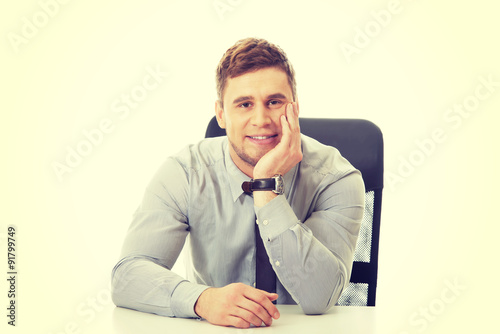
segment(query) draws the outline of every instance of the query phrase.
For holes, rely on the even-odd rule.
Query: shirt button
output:
[[[253,285],[253,287],[256,287],[256,282],[254,282]]]
[[[278,261],[276,261],[275,264],[278,268],[280,266],[280,262]]]
[[[264,220],[262,223],[264,224],[262,225],[266,225],[264,226],[268,225],[269,221],[268,223],[268,220]]]
[[[259,221],[257,220],[256,219],[256,224],[259,225]]]

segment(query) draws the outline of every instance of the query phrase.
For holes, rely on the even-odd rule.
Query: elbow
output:
[[[112,287],[111,292],[111,299],[114,305],[118,307],[128,308],[132,308],[129,304],[130,301],[127,300],[124,295],[119,293],[114,289]]]
[[[124,293],[126,290],[126,280],[122,279],[123,273],[122,274],[123,269],[122,263],[123,265],[123,260],[116,264],[112,271],[111,275],[110,290],[111,299],[113,303],[117,306],[122,307],[126,307],[126,303],[124,302],[125,298],[124,297]]]
[[[114,305],[120,307],[124,306],[123,305],[121,302],[119,295],[115,292],[114,291],[113,287],[111,290],[111,299]]]
[[[114,305],[119,306],[123,306],[123,304],[121,301],[121,296],[119,292],[119,289],[117,280],[113,277],[111,279],[111,287],[110,291],[111,299]]]
[[[340,294],[336,292],[335,291],[331,297],[326,299],[318,300],[315,302],[304,303],[300,304],[302,310],[305,315],[320,315],[326,313],[337,301]]]
[[[115,306],[120,307],[126,308],[135,309],[131,302],[131,298],[130,293],[127,293],[127,287],[124,283],[117,280],[113,278],[111,281],[111,285],[110,294],[111,300]]]
[[[325,290],[315,290],[314,292],[315,298],[306,301],[304,300],[300,305],[304,314],[309,315],[320,315],[326,313],[332,306],[336,304],[339,298],[344,287],[345,280],[344,275],[339,275],[336,283],[330,282],[333,284]]]
[[[331,294],[329,299],[328,296],[330,295],[326,292],[323,297],[313,300],[301,303],[300,305],[302,310],[305,315],[320,315],[326,313],[336,302],[338,298],[335,291],[332,296]]]
[[[320,315],[325,313],[331,307],[326,306],[316,305],[301,305],[301,307],[305,315]]]

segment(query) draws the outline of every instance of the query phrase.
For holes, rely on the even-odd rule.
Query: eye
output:
[[[245,103],[240,103],[242,104],[238,105],[238,107],[243,108],[247,108],[251,107],[251,103],[249,102],[243,102]]]
[[[283,105],[283,101],[279,100],[270,100],[268,103],[269,107],[274,109],[279,108]]]

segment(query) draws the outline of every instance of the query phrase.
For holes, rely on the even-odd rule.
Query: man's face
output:
[[[216,106],[216,114],[219,125],[225,128],[230,145],[230,155],[235,164],[246,174],[251,176],[254,167],[263,156],[280,142],[282,134],[280,116],[284,114],[287,103],[293,102],[292,90],[285,72],[277,68],[271,67],[247,73],[237,77],[228,79],[226,85],[223,98],[224,109],[220,108],[219,102]]]

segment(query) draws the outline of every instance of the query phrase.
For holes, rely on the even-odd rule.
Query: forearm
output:
[[[276,242],[271,242],[270,251],[280,262],[278,267],[275,260],[273,265],[283,285],[306,314],[322,314],[335,304],[349,279],[347,269],[340,258],[334,254],[314,237],[309,230],[299,223],[282,234]]]
[[[312,215],[310,224],[319,226],[317,236],[304,224],[299,221],[283,196],[280,196],[261,209],[256,207],[260,230],[273,266],[282,284],[307,314],[317,314],[325,311],[336,302],[349,278],[350,269],[352,265],[352,255],[355,242],[355,238],[344,245],[341,236],[336,235],[333,225],[324,220],[325,214],[319,219]],[[358,225],[354,221],[354,226]]]
[[[198,317],[194,312],[194,305],[199,295],[208,287],[192,283],[187,281],[175,273],[156,263],[154,259],[142,257],[140,258],[126,258],[119,262],[113,270],[112,281],[112,296],[114,303],[118,306],[134,309],[139,311],[174,317]]]

